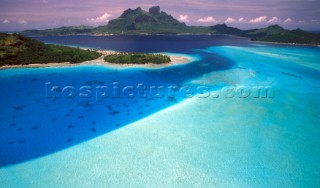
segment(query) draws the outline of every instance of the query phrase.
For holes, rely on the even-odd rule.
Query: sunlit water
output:
[[[136,68],[132,69],[118,69],[92,65],[64,68],[9,69],[0,71],[1,100],[0,179],[3,185],[10,187],[29,186],[42,187],[49,184],[53,186],[104,186],[123,187],[160,186],[183,187],[192,185],[206,187],[215,186],[248,187],[319,187],[320,128],[319,101],[320,87],[320,49],[316,47],[253,44],[244,39],[222,36],[152,36],[104,37],[77,36],[39,38],[45,42],[94,48],[130,51],[161,52],[172,52],[193,57],[194,61],[188,64],[159,69]],[[118,97],[101,97],[99,92],[88,98],[77,97],[69,98],[49,97],[45,90],[49,82],[51,86],[89,86],[93,88],[104,86],[112,87],[114,83],[119,83],[120,87],[135,86],[142,83],[146,86],[174,86],[207,87],[211,96],[197,95],[189,98],[180,93],[173,96],[167,95],[167,90],[162,91],[165,97],[154,97],[154,95],[128,97],[124,93]],[[253,93],[247,97],[236,95],[227,97],[225,88],[230,86],[247,88],[266,87],[274,89],[274,96],[254,97]]]

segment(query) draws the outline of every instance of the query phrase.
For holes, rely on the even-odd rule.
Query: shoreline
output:
[[[307,44],[293,43],[288,43],[276,42],[260,41],[254,41],[250,40],[250,42],[257,43],[272,44],[284,45],[295,46],[305,46],[316,47],[320,47],[320,45],[311,44]]]
[[[69,67],[85,65],[98,65],[105,66],[111,68],[147,68],[153,69],[164,68],[177,65],[181,65],[189,63],[194,61],[195,59],[193,58],[181,55],[170,55],[166,54],[167,55],[170,56],[171,61],[167,63],[157,64],[150,63],[142,64],[120,64],[107,62],[103,59],[107,55],[113,54],[118,52],[117,51],[109,50],[98,50],[86,48],[79,48],[82,49],[95,51],[101,54],[100,58],[79,63],[61,62],[62,63],[53,62],[41,64],[16,65],[10,65],[0,66],[0,70],[8,69],[23,68],[36,68],[57,67]],[[160,54],[164,54],[166,53],[158,53]]]
[[[96,61],[92,63],[90,61],[82,63],[83,64],[96,64],[114,68],[123,68],[121,69],[128,68],[146,68],[155,69],[164,68],[177,65],[183,65],[194,61],[194,59],[186,57],[187,56],[177,55],[169,55],[171,60],[171,62],[158,64],[149,63],[143,64],[122,64],[112,63],[104,61],[104,56],[102,56],[99,58],[93,61]]]

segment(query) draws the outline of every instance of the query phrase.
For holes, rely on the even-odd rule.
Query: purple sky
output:
[[[320,0],[180,0],[102,0],[1,0],[0,9],[0,30],[5,31],[52,28],[63,26],[84,25],[90,25],[94,26],[107,24],[108,20],[116,18],[127,8],[135,8],[139,6],[146,10],[150,7],[156,5],[160,5],[162,10],[174,16],[175,18],[185,22],[189,25],[214,25],[218,23],[227,23],[227,25],[234,26],[245,29],[262,27],[273,24],[278,24],[290,29],[299,27],[306,30],[320,30]]]

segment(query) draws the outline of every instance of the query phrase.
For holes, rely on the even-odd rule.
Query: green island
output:
[[[0,33],[0,66],[11,65],[20,65],[35,64],[58,63],[64,62],[77,63],[95,59],[101,56],[98,52],[76,48],[72,48],[70,47],[53,45],[49,44],[45,44],[41,42],[18,34],[10,34]]]
[[[155,6],[146,11],[139,7],[135,9],[128,9],[123,12],[120,17],[109,21],[107,25],[102,25],[97,27],[85,26],[77,26],[63,27],[51,29],[39,30],[26,30],[21,32],[21,34],[29,36],[54,36],[77,35],[152,35],[156,34],[169,35],[207,35],[224,34],[245,37],[249,38],[254,41],[276,42],[283,43],[308,44],[313,45],[320,45],[320,35],[304,31],[300,29],[290,30],[285,29],[278,25],[272,25],[265,28],[249,30],[241,30],[237,28],[227,26],[226,24],[219,24],[211,26],[189,26],[175,19],[170,15],[163,11],[161,11],[159,6]]]
[[[300,29],[292,30],[287,30],[278,25],[272,25],[268,27],[261,29],[256,29],[247,31],[240,34],[238,35],[241,36],[251,38],[252,41],[277,42],[280,43],[288,43],[303,44],[320,45],[320,35],[307,32],[304,31]]]
[[[19,34],[10,34],[0,33],[0,66],[21,65],[36,64],[59,63],[63,63],[67,62],[72,63],[79,63],[92,60],[99,58],[102,54],[97,51],[91,50],[84,50],[79,48],[75,48],[64,46],[53,45],[49,44],[45,44],[37,40],[26,37]],[[127,52],[115,52],[104,56],[104,60],[109,63],[122,64],[160,64],[172,62],[168,55],[160,54],[135,53]]]
[[[107,55],[104,58],[105,61],[110,63],[123,64],[149,64],[147,63],[156,64],[160,64],[172,62],[169,56],[161,54],[157,54],[137,53],[129,53],[121,52],[123,53],[118,53]]]

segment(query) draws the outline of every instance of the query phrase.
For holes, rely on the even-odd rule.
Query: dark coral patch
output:
[[[115,115],[121,113],[118,111],[113,111],[108,113],[111,115]]]
[[[36,130],[40,128],[40,126],[36,125],[37,126],[33,126],[32,129],[32,130]]]
[[[21,144],[24,144],[26,142],[22,140],[17,141]]]
[[[87,108],[93,105],[92,104],[90,101],[91,100],[85,100],[87,101],[79,102],[78,103],[79,106],[84,106],[82,107]]]
[[[24,109],[26,107],[23,105],[18,105],[20,106],[16,106],[12,107],[15,109],[13,110],[19,111]]]

